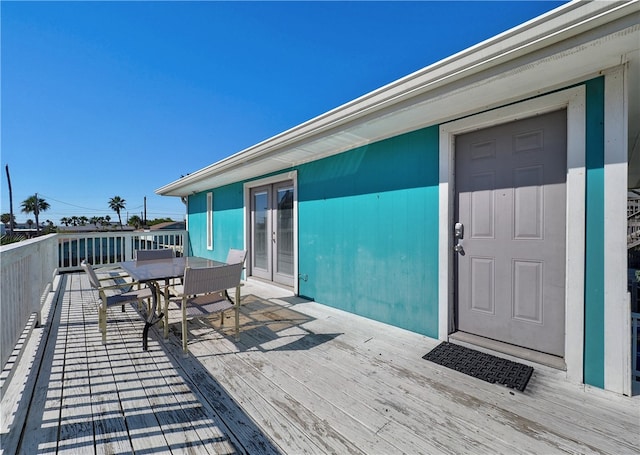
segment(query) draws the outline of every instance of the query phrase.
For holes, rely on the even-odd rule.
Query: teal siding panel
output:
[[[586,213],[585,315],[584,376],[584,383],[604,389],[604,249],[605,245],[604,232],[604,78],[597,78],[586,83]]]
[[[200,256],[204,254],[202,250],[206,251],[206,225],[207,227],[206,218],[207,205],[206,200],[206,193],[199,193],[188,197],[188,210],[187,214],[190,250],[189,255]]]
[[[243,228],[244,217],[243,198],[243,183],[236,183],[212,190],[213,196],[213,250],[207,250],[206,245],[206,192],[189,197],[189,233],[192,244],[192,255],[203,257],[221,261],[225,261],[229,248],[244,249]]]
[[[433,337],[437,337],[438,321],[437,277],[438,273],[438,127],[431,127],[376,143],[302,166],[298,169],[300,294],[325,304]]]

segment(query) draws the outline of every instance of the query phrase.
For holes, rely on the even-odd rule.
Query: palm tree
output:
[[[128,224],[135,227],[137,229],[139,229],[142,225],[142,220],[139,216],[135,215],[131,215],[133,216],[129,217]]]
[[[27,213],[33,213],[35,218],[36,230],[37,235],[40,229],[39,220],[39,213],[47,210],[50,208],[50,204],[45,201],[44,199],[38,198],[37,193],[35,195],[28,198],[22,202],[22,212]]]
[[[70,222],[71,224],[71,219],[67,217],[64,217],[60,219],[60,223],[66,225],[64,226],[69,226]]]
[[[49,234],[55,232],[56,230],[56,228],[52,220],[47,219],[45,223],[46,223],[46,226],[44,232],[45,234]]]
[[[121,229],[123,229],[121,218],[121,210],[124,210],[126,201],[119,196],[115,196],[109,200],[109,206],[112,210],[116,212],[118,216],[119,222]]]
[[[8,226],[11,222],[12,217],[10,213],[3,213],[1,216],[1,222],[6,225]],[[15,216],[13,216],[13,221],[15,225]]]

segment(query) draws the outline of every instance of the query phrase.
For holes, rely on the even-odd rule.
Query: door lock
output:
[[[463,239],[464,237],[464,227],[462,223],[458,222],[456,222],[454,226],[454,237],[457,239]]]

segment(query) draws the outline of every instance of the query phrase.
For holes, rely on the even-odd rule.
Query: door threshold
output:
[[[461,331],[457,331],[448,336],[450,342],[472,348],[482,348],[487,351],[491,351],[508,355],[514,357],[550,367],[556,369],[566,371],[566,365],[564,358],[528,349]]]
[[[294,290],[293,286],[289,286],[269,280],[251,275],[245,279],[250,280],[258,282],[267,285],[272,286],[286,290],[290,291],[294,294]]]

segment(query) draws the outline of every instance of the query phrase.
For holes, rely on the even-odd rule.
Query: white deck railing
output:
[[[640,198],[628,198],[627,213],[627,217],[628,221],[627,225],[628,229],[627,234],[627,247],[630,249],[640,245]]]
[[[58,234],[58,267],[60,271],[73,271],[80,270],[80,264],[83,259],[94,265],[108,265],[134,259],[136,250],[160,249],[169,248],[174,250],[178,256],[185,255],[185,251],[188,251],[188,236],[186,230],[175,230],[177,231],[139,232],[101,232],[79,233],[70,234],[66,233]]]
[[[38,313],[38,322],[41,308],[57,273],[58,254],[57,247],[57,234],[52,234],[0,247],[1,284],[0,289],[0,355],[3,368],[9,358],[19,337],[33,313]]]
[[[632,377],[634,382],[640,382],[640,366],[639,357],[640,353],[638,349],[638,345],[640,342],[640,313],[635,313],[631,312],[631,325],[632,361]]]
[[[22,332],[33,313],[39,314],[54,281],[54,277],[61,272],[81,270],[80,263],[83,259],[94,265],[108,265],[134,259],[134,254],[137,249],[157,249],[170,248],[175,250],[177,255],[189,255],[188,234],[186,230],[151,232],[99,232],[68,234],[52,234],[0,247],[0,263],[1,275],[0,298],[0,365],[4,368]]]

